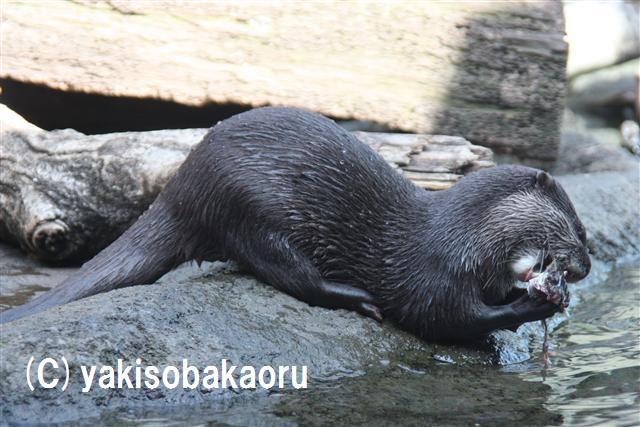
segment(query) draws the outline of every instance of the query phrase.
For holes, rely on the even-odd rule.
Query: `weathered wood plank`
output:
[[[559,123],[565,88],[566,48],[561,1],[461,2],[379,2],[251,1],[179,2],[113,1],[4,2],[2,27],[3,39],[0,78],[42,84],[63,90],[107,95],[162,99],[190,105],[239,104],[248,106],[281,105],[304,107],[333,117],[371,121],[403,132],[460,135],[475,144],[491,147],[497,154],[513,156],[534,165],[549,166],[555,158],[559,139]],[[34,103],[5,84],[3,101],[19,112],[33,107]]]

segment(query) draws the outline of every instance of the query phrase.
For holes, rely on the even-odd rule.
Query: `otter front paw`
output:
[[[525,294],[517,300],[513,302],[510,306],[519,324],[523,323],[542,320],[552,316],[556,313],[562,311],[562,306],[556,304],[543,297],[532,296]]]

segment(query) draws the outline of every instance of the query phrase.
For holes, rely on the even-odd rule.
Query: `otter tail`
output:
[[[157,200],[138,220],[115,241],[60,284],[48,292],[21,306],[0,313],[0,323],[6,323],[66,303],[115,289],[136,285],[153,283],[165,273],[186,260],[184,240],[184,235],[180,232],[178,223],[170,217],[169,211]]]

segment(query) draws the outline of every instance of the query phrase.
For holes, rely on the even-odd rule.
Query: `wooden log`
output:
[[[116,238],[146,209],[185,158],[191,148],[202,139],[207,129],[191,129],[87,135],[68,129],[48,132],[38,128],[2,105],[0,112],[2,147],[0,155],[0,238],[17,243],[25,250],[46,261],[79,261],[90,257]],[[474,146],[460,137],[355,132],[355,136],[375,150],[392,165],[423,188],[434,190],[447,188],[468,172],[492,165],[490,149]],[[424,161],[421,156],[427,156],[430,160]]]
[[[242,1],[188,2],[99,0],[58,2],[4,2],[1,80],[4,103],[25,116],[37,112],[44,123],[55,108],[45,106],[41,97],[35,100],[10,82],[26,82],[70,92],[171,101],[190,106],[217,104],[241,106],[286,105],[307,108],[335,118],[371,121],[402,132],[459,135],[476,144],[491,147],[496,153],[547,168],[556,157],[565,84],[566,45],[561,1],[457,2],[388,2]],[[113,121],[113,110],[75,113],[88,121]]]

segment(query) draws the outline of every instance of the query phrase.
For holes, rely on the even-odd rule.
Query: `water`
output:
[[[552,387],[551,399],[544,404],[549,410],[561,414],[566,424],[583,425],[598,425],[613,421],[620,425],[640,425],[640,266],[635,263],[613,269],[608,280],[599,288],[590,290],[584,294],[582,303],[567,323],[557,330],[552,343],[557,353],[554,366],[548,371],[545,383]],[[527,372],[522,375],[528,381],[540,381],[535,372]]]
[[[417,425],[640,425],[640,264],[638,260],[614,268],[606,282],[583,290],[580,304],[569,319],[551,335],[550,341],[552,365],[545,371],[542,366],[541,341],[534,343],[533,359],[524,363],[502,367],[488,366],[467,366],[435,361],[420,354],[404,354],[397,360],[383,361],[367,370],[367,374],[335,381],[314,381],[308,389],[195,408],[149,409],[144,412],[110,413],[100,421],[108,424],[155,425],[172,422],[198,424],[208,421],[232,425],[384,425],[394,424]]]

